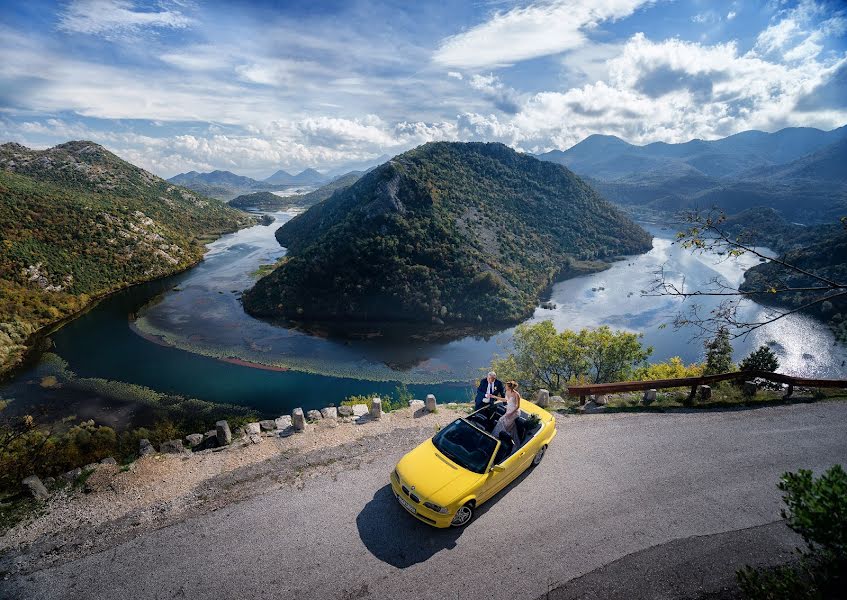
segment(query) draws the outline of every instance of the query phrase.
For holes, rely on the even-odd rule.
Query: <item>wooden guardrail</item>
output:
[[[734,380],[750,380],[758,378],[778,383],[783,383],[789,385],[785,397],[790,397],[793,393],[794,387],[841,388],[847,388],[847,380],[821,379],[800,378],[778,373],[754,370],[755,371],[742,371],[704,376],[646,381],[635,381],[579,385],[568,386],[568,392],[569,396],[579,396],[581,405],[585,403],[586,397],[590,394],[610,394],[614,393],[683,387],[691,387],[689,399],[693,400],[699,385],[710,385],[721,381]]]

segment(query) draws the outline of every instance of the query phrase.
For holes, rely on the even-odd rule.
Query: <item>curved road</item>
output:
[[[661,414],[630,414],[559,417],[560,432],[541,465],[484,506],[476,520],[463,531],[435,531],[405,514],[392,497],[386,478],[394,463],[425,434],[419,429],[384,436],[361,467],[307,479],[302,489],[283,486],[138,537],[114,548],[2,583],[0,596],[15,598],[321,598],[411,598],[537,598],[567,581],[595,590],[619,580],[616,589],[656,586],[644,564],[656,564],[655,578],[691,572],[695,589],[709,589],[709,564],[723,558],[730,566],[787,550],[795,542],[777,522],[781,500],[776,484],[781,472],[801,468],[824,469],[835,463],[847,464],[847,402],[826,402],[747,410]],[[567,584],[549,597],[594,597],[587,591],[566,595]],[[607,590],[596,597],[612,597]]]

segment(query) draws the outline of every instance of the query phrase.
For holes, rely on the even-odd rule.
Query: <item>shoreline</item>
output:
[[[202,254],[196,259],[172,272],[131,282],[123,282],[114,288],[96,295],[91,295],[88,303],[77,311],[46,324],[30,334],[23,343],[24,348],[17,357],[12,358],[9,362],[0,364],[0,385],[6,384],[34,364],[45,351],[49,350],[49,346],[39,348],[39,343],[45,341],[51,334],[95,308],[102,301],[115,294],[136,286],[162,280],[182,274],[192,269],[204,261],[209,248],[205,248]],[[233,233],[254,225],[248,225],[242,228],[224,231],[217,234],[196,237],[198,241],[204,247],[226,235]]]

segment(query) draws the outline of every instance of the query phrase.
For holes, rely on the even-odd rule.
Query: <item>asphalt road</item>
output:
[[[307,480],[304,488],[282,487],[171,526],[143,534],[115,548],[5,582],[1,597],[33,599],[74,598],[328,598],[457,599],[480,598],[536,598],[561,585],[559,597],[591,597],[561,592],[569,588],[601,589],[618,577],[618,587],[646,587],[670,571],[692,572],[708,589],[710,556],[720,555],[733,567],[727,548],[739,547],[737,561],[753,560],[791,542],[776,524],[781,501],[776,485],[780,473],[801,468],[824,469],[835,463],[847,464],[847,403],[841,401],[738,411],[662,414],[600,415],[559,419],[559,433],[541,465],[484,506],[472,524],[462,531],[434,530],[414,520],[397,505],[387,484],[389,469],[415,441],[404,437],[359,469]],[[698,540],[724,540],[689,560]],[[730,543],[736,535],[748,545]]]

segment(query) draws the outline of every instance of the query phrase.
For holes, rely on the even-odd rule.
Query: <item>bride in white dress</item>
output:
[[[518,390],[518,383],[513,380],[505,383],[506,390],[505,394],[506,406],[506,413],[499,419],[492,432],[492,437],[498,438],[500,431],[506,431],[512,438],[516,447],[520,443],[517,434],[516,420],[519,413],[520,407],[521,396]],[[505,398],[497,398],[502,400]]]

